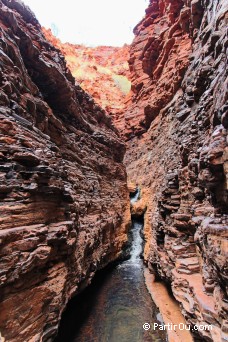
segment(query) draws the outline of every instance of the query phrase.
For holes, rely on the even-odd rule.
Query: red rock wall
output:
[[[227,206],[228,165],[227,154],[227,130],[228,126],[227,87],[227,37],[228,5],[226,0],[159,1],[152,0],[146,12],[146,16],[135,30],[136,36],[130,51],[130,69],[132,73],[134,97],[133,103],[126,115],[126,134],[129,141],[125,159],[130,181],[138,184],[141,188],[142,196],[138,210],[146,210],[144,231],[146,241],[144,255],[149,267],[155,269],[160,277],[170,283],[175,297],[179,302],[187,321],[192,324],[212,324],[212,331],[199,331],[200,338],[212,341],[225,341],[227,337],[228,316],[227,269],[228,233]]]
[[[170,101],[179,87],[189,63],[188,57],[191,50],[191,44],[190,29],[188,24],[189,16],[189,9],[185,7],[182,0],[173,1],[165,0],[163,1],[151,1],[147,9],[145,18],[135,27],[134,32],[136,36],[131,47],[130,54],[129,65],[132,75],[133,105],[127,112],[125,116],[125,133],[128,139],[135,135],[140,135],[148,129],[151,123],[159,113]]]
[[[122,134],[124,130],[124,114],[126,107],[129,103],[131,98],[130,91],[131,87],[129,67],[128,63],[129,55],[129,46],[125,45],[122,47],[102,46],[94,47],[87,47],[83,45],[76,45],[67,43],[63,43],[57,38],[52,35],[51,30],[43,29],[45,36],[55,47],[59,49],[66,59],[67,65],[80,86],[94,98],[95,102],[108,112],[111,116],[114,124]]]
[[[0,241],[0,329],[3,337],[10,342],[47,341],[56,333],[61,314],[70,297],[89,283],[96,270],[121,256],[121,251],[127,239],[129,216],[129,203],[126,185],[126,172],[122,163],[125,147],[103,110],[78,86],[66,66],[64,58],[44,37],[39,24],[31,12],[21,1],[1,0],[0,5],[0,52],[1,56],[0,93]]]

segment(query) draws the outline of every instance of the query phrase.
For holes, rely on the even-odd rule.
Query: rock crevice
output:
[[[145,249],[144,258],[150,270],[155,270],[158,276],[169,283],[187,321],[190,325],[211,324],[212,330],[199,330],[200,338],[211,341],[227,341],[227,299],[227,248],[228,244],[227,199],[228,160],[227,149],[228,108],[227,103],[227,34],[228,8],[226,0],[151,0],[142,21],[134,28],[135,38],[130,48],[129,66],[132,79],[132,99],[128,102],[129,108],[125,113],[114,112],[113,121],[74,80],[60,51],[47,41],[39,24],[31,11],[19,0],[0,0],[0,52],[1,56],[0,95],[0,244],[0,326],[3,337],[12,342],[47,341],[56,334],[61,314],[69,299],[89,284],[96,270],[121,257],[123,248],[127,243],[130,209],[125,167],[122,162],[125,154],[125,145],[114,124],[126,138],[127,146],[125,161],[130,182],[130,193],[140,187],[140,201],[131,207],[134,216],[144,216]],[[55,41],[55,45],[63,51],[71,51],[72,46],[61,46]],[[97,51],[88,51],[96,60]]]
[[[0,97],[0,142],[1,146],[0,159],[0,270],[0,324],[2,336],[8,341],[22,342],[29,341],[47,341],[56,334],[61,314],[70,298],[89,283],[96,270],[121,257],[122,249],[127,241],[128,226],[130,219],[130,207],[126,182],[126,172],[122,162],[125,151],[125,147],[106,113],[78,86],[68,69],[63,56],[45,38],[38,23],[33,14],[21,1],[0,0],[0,52],[1,56]]]

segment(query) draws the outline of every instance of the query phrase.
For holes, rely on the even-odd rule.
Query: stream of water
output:
[[[142,328],[145,322],[151,323],[158,322],[156,318],[158,313],[145,285],[143,271],[143,262],[140,256],[142,249],[142,239],[140,233],[144,223],[134,221],[132,228],[132,244],[130,258],[116,266],[107,269],[102,271],[97,274],[89,287],[81,294],[73,299],[69,304],[67,309],[64,313],[62,318],[58,335],[54,342],[135,342],[166,341],[166,334],[162,331],[149,329],[151,330],[146,331]]]

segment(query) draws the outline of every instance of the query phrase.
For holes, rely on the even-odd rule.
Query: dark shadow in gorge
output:
[[[67,305],[66,309],[63,313],[60,324],[59,332],[57,337],[55,338],[54,342],[71,342],[76,338],[81,326],[84,324],[87,318],[90,314],[96,302],[96,299],[102,291],[104,285],[106,281],[117,265],[113,264],[108,266],[104,269],[97,272],[90,285],[86,288],[78,295],[71,299]]]

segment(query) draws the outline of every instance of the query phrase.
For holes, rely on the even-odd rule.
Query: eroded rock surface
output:
[[[127,112],[125,116],[125,133],[128,139],[135,135],[140,135],[148,129],[151,123],[165,106],[170,102],[180,85],[189,63],[189,54],[191,50],[191,43],[190,30],[188,22],[190,9],[185,7],[182,0],[169,1],[151,1],[147,9],[145,18],[135,27],[134,32],[136,36],[132,44],[130,51],[129,67],[132,74],[133,105]]]
[[[129,56],[129,46],[125,44],[123,47],[102,46],[94,47],[88,47],[81,45],[76,45],[68,43],[63,43],[57,38],[52,35],[51,30],[43,29],[45,36],[55,47],[59,49],[66,59],[67,65],[75,78],[82,88],[92,96],[97,104],[98,104],[110,114],[114,124],[122,134],[124,131],[124,113],[131,100],[131,87],[129,66],[128,62]]]
[[[187,320],[190,324],[212,324],[212,331],[199,331],[200,338],[212,341],[225,341],[228,337],[227,255],[228,251],[227,188],[228,167],[227,152],[228,107],[227,102],[227,55],[228,39],[227,35],[228,5],[226,0],[183,0],[152,0],[146,12],[146,16],[135,30],[136,36],[130,51],[130,69],[133,74],[133,105],[126,114],[126,135],[129,140],[126,158],[126,163],[130,180],[141,188],[142,201],[147,208],[144,229],[146,241],[144,256],[150,268],[154,267],[161,278],[169,282]]]
[[[47,341],[56,334],[61,314],[70,297],[89,283],[96,270],[121,256],[121,251],[127,239],[129,216],[129,203],[125,169],[122,164],[125,148],[104,111],[78,86],[67,68],[63,57],[45,38],[37,21],[32,13],[21,1],[1,0],[0,5],[0,51],[1,57],[0,98],[0,225],[0,329],[3,337],[10,342]]]

